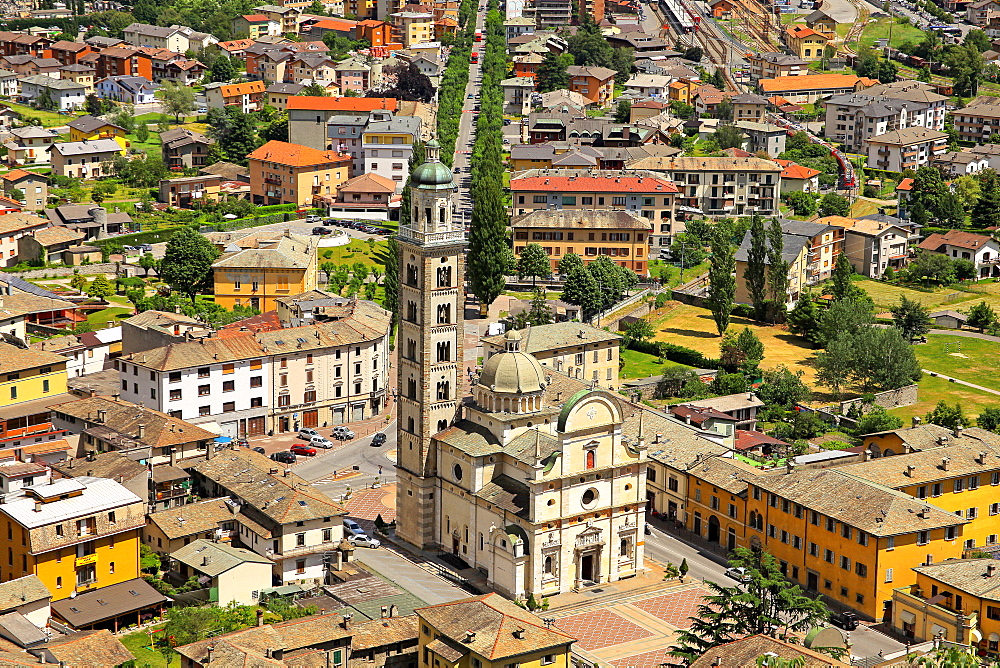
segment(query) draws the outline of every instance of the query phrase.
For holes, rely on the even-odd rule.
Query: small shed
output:
[[[967,316],[957,311],[951,310],[944,310],[935,312],[929,314],[929,318],[934,322],[934,326],[943,328],[960,329],[964,327],[967,320]]]

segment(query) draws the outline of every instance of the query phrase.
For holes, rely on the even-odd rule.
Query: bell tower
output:
[[[464,322],[464,274],[463,253],[466,245],[464,227],[454,223],[452,201],[456,188],[450,168],[440,162],[440,146],[435,139],[426,144],[426,161],[411,173],[411,208],[409,225],[400,227],[398,237],[400,275],[398,296],[399,324],[396,341],[397,357],[397,536],[422,549],[434,548],[440,494],[435,494],[437,486],[436,454],[432,450],[430,437],[452,425],[459,401],[459,383],[463,360]]]

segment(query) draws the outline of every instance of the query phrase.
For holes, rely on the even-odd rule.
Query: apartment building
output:
[[[225,255],[212,265],[214,289],[217,302],[229,308],[236,306],[247,306],[262,311],[270,311],[276,307],[275,299],[308,292],[317,288],[317,253],[315,237],[294,235],[287,233],[273,238],[261,238],[249,247]]]
[[[206,136],[186,128],[175,128],[160,134],[161,144],[161,157],[169,169],[176,170],[199,168],[207,165],[209,147],[216,142]]]
[[[92,46],[84,43],[61,40],[52,44],[50,48],[51,57],[57,60],[63,65],[74,65],[78,63],[80,58],[93,52]]]
[[[84,476],[24,487],[15,492],[4,495],[0,510],[0,523],[7,525],[7,532],[0,535],[0,549],[7,554],[0,567],[4,580],[34,575],[44,583],[55,602],[139,577],[139,537],[145,522],[145,500],[113,480]]]
[[[781,220],[783,244],[783,259],[789,263],[789,279],[787,304],[794,304],[803,290],[827,279],[831,276],[838,257],[843,252],[845,232],[843,228],[816,222]],[[750,232],[747,231],[736,254],[736,276],[742,277],[746,269],[750,246]],[[745,281],[737,280],[736,301],[740,303],[751,303],[751,298]]]
[[[69,80],[59,79],[43,74],[36,74],[20,78],[21,91],[18,97],[23,102],[30,104],[36,104],[40,97],[47,96],[54,103],[56,108],[61,111],[69,111],[83,108],[86,97],[86,91],[85,86]]]
[[[337,150],[345,152],[341,145],[347,140],[352,147],[357,146],[359,150],[354,163],[360,167],[360,137],[346,132],[339,132],[340,124],[328,126],[336,116],[368,116],[374,111],[389,111],[395,113],[399,110],[396,98],[326,97],[302,96],[288,97],[286,108],[289,116],[289,141],[294,144],[298,144],[320,150]]]
[[[741,216],[756,213],[763,215],[774,215],[778,214],[782,167],[773,161],[754,157],[743,158],[731,157],[693,157],[674,156],[670,157],[651,157],[638,160],[630,165],[631,169],[641,169],[661,174],[673,183],[678,190],[677,201],[678,211],[686,214],[716,216]]]
[[[311,205],[315,196],[336,194],[336,188],[350,178],[352,161],[351,156],[332,151],[321,151],[305,146],[272,140],[248,154],[250,172],[251,198],[255,204],[276,204],[293,203],[299,205]]]
[[[785,43],[793,54],[808,62],[817,61],[823,58],[825,48],[829,38],[807,26],[799,24],[793,24],[786,28],[784,34]]]
[[[115,156],[124,154],[124,148],[115,139],[99,139],[90,141],[54,143],[50,150],[53,174],[84,179],[108,176],[108,168]]]
[[[289,34],[296,35],[299,31],[299,24],[302,11],[302,8],[290,6],[268,5],[264,5],[252,8],[256,15],[263,15],[280,24],[281,34]]]
[[[953,116],[954,125],[960,140],[988,144],[994,134],[1000,134],[1000,100],[986,96],[982,96],[973,100],[966,106],[956,110]]]
[[[895,270],[904,266],[909,255],[909,242],[919,240],[919,234],[914,233],[904,227],[877,220],[847,218],[836,216],[819,218],[816,222],[844,228],[845,232],[843,252],[859,274],[876,279],[881,278],[889,266]]]
[[[5,407],[63,394],[67,391],[67,360],[63,356],[45,351],[25,349],[6,343],[0,343],[0,407]]]
[[[27,126],[8,130],[12,137],[3,145],[8,150],[6,161],[10,166],[27,165],[37,163],[49,163],[49,149],[60,135],[51,129],[35,126]]]
[[[374,174],[393,180],[397,185],[397,192],[402,190],[408,175],[409,161],[413,152],[413,146],[420,139],[421,119],[413,116],[395,116],[389,111],[377,111],[371,113],[362,135],[363,172]]]
[[[857,93],[834,96],[821,102],[826,112],[825,136],[843,143],[846,150],[857,152],[865,150],[869,139],[895,130],[913,127],[920,127],[943,132],[947,97],[935,93],[928,85],[921,82],[904,81],[893,84],[878,85]]]
[[[531,327],[521,332],[520,350],[533,356],[542,366],[584,381],[595,381],[598,386],[615,391],[619,386],[619,353],[621,337],[588,324],[577,322],[562,322]],[[482,341],[486,360],[506,350],[506,344],[504,335],[482,337]]]
[[[804,75],[808,73],[808,62],[798,56],[777,52],[751,53],[746,57],[750,67],[750,75],[753,82],[762,79],[782,78],[786,77]]]
[[[197,51],[207,46],[204,33],[198,33],[189,27],[177,25],[167,27],[138,23],[133,23],[123,29],[123,39],[133,45],[139,47],[148,47],[168,49],[174,52],[182,54],[189,50]],[[213,36],[211,43],[217,42]],[[194,39],[190,39],[193,34]]]
[[[514,174],[511,180],[514,216],[520,216],[539,209],[568,210],[589,210],[602,209],[632,212],[648,220],[651,227],[652,245],[659,247],[669,246],[674,235],[684,232],[684,222],[678,218],[679,190],[669,178],[655,172],[634,170],[623,172],[604,170],[532,170]]]
[[[115,76],[132,76],[143,77],[152,82],[152,57],[144,53],[140,49],[124,46],[116,46],[103,49],[95,54],[93,61],[95,68],[95,78],[99,80]]]
[[[208,108],[224,108],[228,106],[235,106],[245,113],[257,111],[264,105],[264,94],[266,87],[263,81],[252,81],[236,84],[211,83],[205,86],[205,92]]]
[[[404,48],[409,48],[418,44],[433,42],[434,36],[433,15],[429,13],[404,11],[394,13],[390,15],[393,25],[399,30]]]
[[[280,585],[295,584],[321,584],[326,582],[328,556],[336,552],[343,537],[343,518],[347,510],[290,471],[277,472],[273,462],[265,456],[247,449],[223,451],[191,468],[195,488],[206,498],[231,497],[249,521],[234,516],[234,542],[274,562],[273,575]],[[336,568],[340,560],[335,558],[330,566]]]
[[[0,190],[7,198],[15,191],[20,191],[24,196],[20,198],[24,203],[24,208],[30,211],[41,211],[47,203],[48,193],[48,176],[23,169],[14,169],[0,175]]]
[[[372,86],[372,66],[358,58],[349,58],[336,64],[335,69],[336,81],[342,92],[350,90],[362,95]]]
[[[569,76],[569,90],[580,94],[587,100],[588,104],[604,107],[609,105],[614,100],[614,79],[617,72],[609,68],[593,66],[579,66],[573,65],[566,68]]]
[[[266,35],[277,36],[282,34],[281,27],[281,22],[262,14],[248,14],[246,15],[240,15],[232,19],[231,25],[233,34],[241,36],[245,35],[249,40],[255,40]]]
[[[911,567],[918,564],[930,564],[961,556],[967,519],[904,493],[853,475],[845,467],[794,471],[776,476],[761,476],[750,483],[746,504],[748,535],[776,557],[784,575],[810,592],[822,594],[837,605],[855,610],[869,619],[882,620],[889,611],[894,588],[912,581]]]
[[[641,275],[646,275],[651,248],[653,221],[627,210],[585,209],[539,209],[511,219],[514,255],[519,257],[527,244],[536,243],[542,246],[548,255],[554,272],[563,255],[574,252],[587,263],[601,257],[608,257],[616,264],[630,269]]]
[[[256,332],[227,331],[225,335],[180,342],[123,356],[117,363],[120,378],[129,382],[128,390],[122,390],[122,398],[197,424],[217,423],[225,435],[234,437],[293,432],[305,427],[340,424],[377,416],[384,406],[388,383],[388,312],[365,300],[341,300],[313,292],[315,324]]]
[[[867,166],[886,171],[899,172],[917,169],[932,162],[934,158],[947,152],[948,137],[947,133],[920,127],[910,127],[867,138]]]

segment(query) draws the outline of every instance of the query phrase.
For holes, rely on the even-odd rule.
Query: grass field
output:
[[[977,416],[982,409],[989,406],[1000,406],[1000,396],[993,395],[924,374],[919,383],[919,400],[916,404],[889,410],[903,420],[904,426],[908,426],[912,417],[916,416],[923,418],[932,410],[939,401],[943,400],[950,404],[960,403],[966,416],[970,418]]]
[[[899,303],[900,296],[904,296],[919,303],[932,311],[946,309],[965,311],[978,302],[985,301],[996,310],[1000,310],[1000,283],[972,283],[961,286],[939,287],[926,291],[864,279],[857,281],[857,285],[865,290],[872,298],[878,308],[884,309]]]
[[[76,114],[72,115],[64,115],[48,111],[44,111],[6,101],[3,101],[0,105],[8,107],[25,117],[38,118],[43,127],[55,127],[65,125],[76,117]]]
[[[645,378],[662,374],[666,368],[692,368],[688,366],[667,360],[659,362],[655,356],[637,351],[626,349],[621,352],[621,359],[625,362],[619,376],[623,379],[630,379]]]
[[[180,654],[171,651],[169,662],[160,651],[149,649],[149,634],[144,630],[119,637],[121,641],[136,658],[136,665],[152,668],[174,668],[180,666]]]
[[[325,248],[320,251],[320,263],[331,261],[338,264],[352,264],[360,261],[372,267],[384,268],[387,241],[377,241],[374,246],[374,251],[370,250],[367,242],[362,240],[354,239],[348,245],[329,248]]]
[[[891,26],[891,46],[896,47],[907,42],[920,42],[924,36],[923,31],[909,24],[901,24],[887,17],[878,19],[872,22],[863,30],[860,41],[863,46],[870,47],[879,39],[889,39]]]
[[[87,321],[96,329],[102,329],[109,326],[115,326],[123,319],[129,317],[134,313],[134,309],[130,307],[109,307],[109,308],[94,312],[88,315]]]
[[[995,370],[1000,367],[1000,346],[995,342],[972,338],[930,334],[927,344],[916,346],[915,352],[923,368],[993,389],[1000,390],[1000,381]],[[1000,405],[1000,396],[993,397],[993,404]]]

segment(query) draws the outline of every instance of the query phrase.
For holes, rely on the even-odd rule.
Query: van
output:
[[[349,538],[352,536],[361,535],[366,535],[366,532],[354,520],[348,519],[344,519],[343,524],[345,536]]]
[[[848,611],[843,612],[837,612],[831,613],[830,618],[831,623],[845,630],[850,631],[854,630],[858,628],[858,619],[855,613]]]

